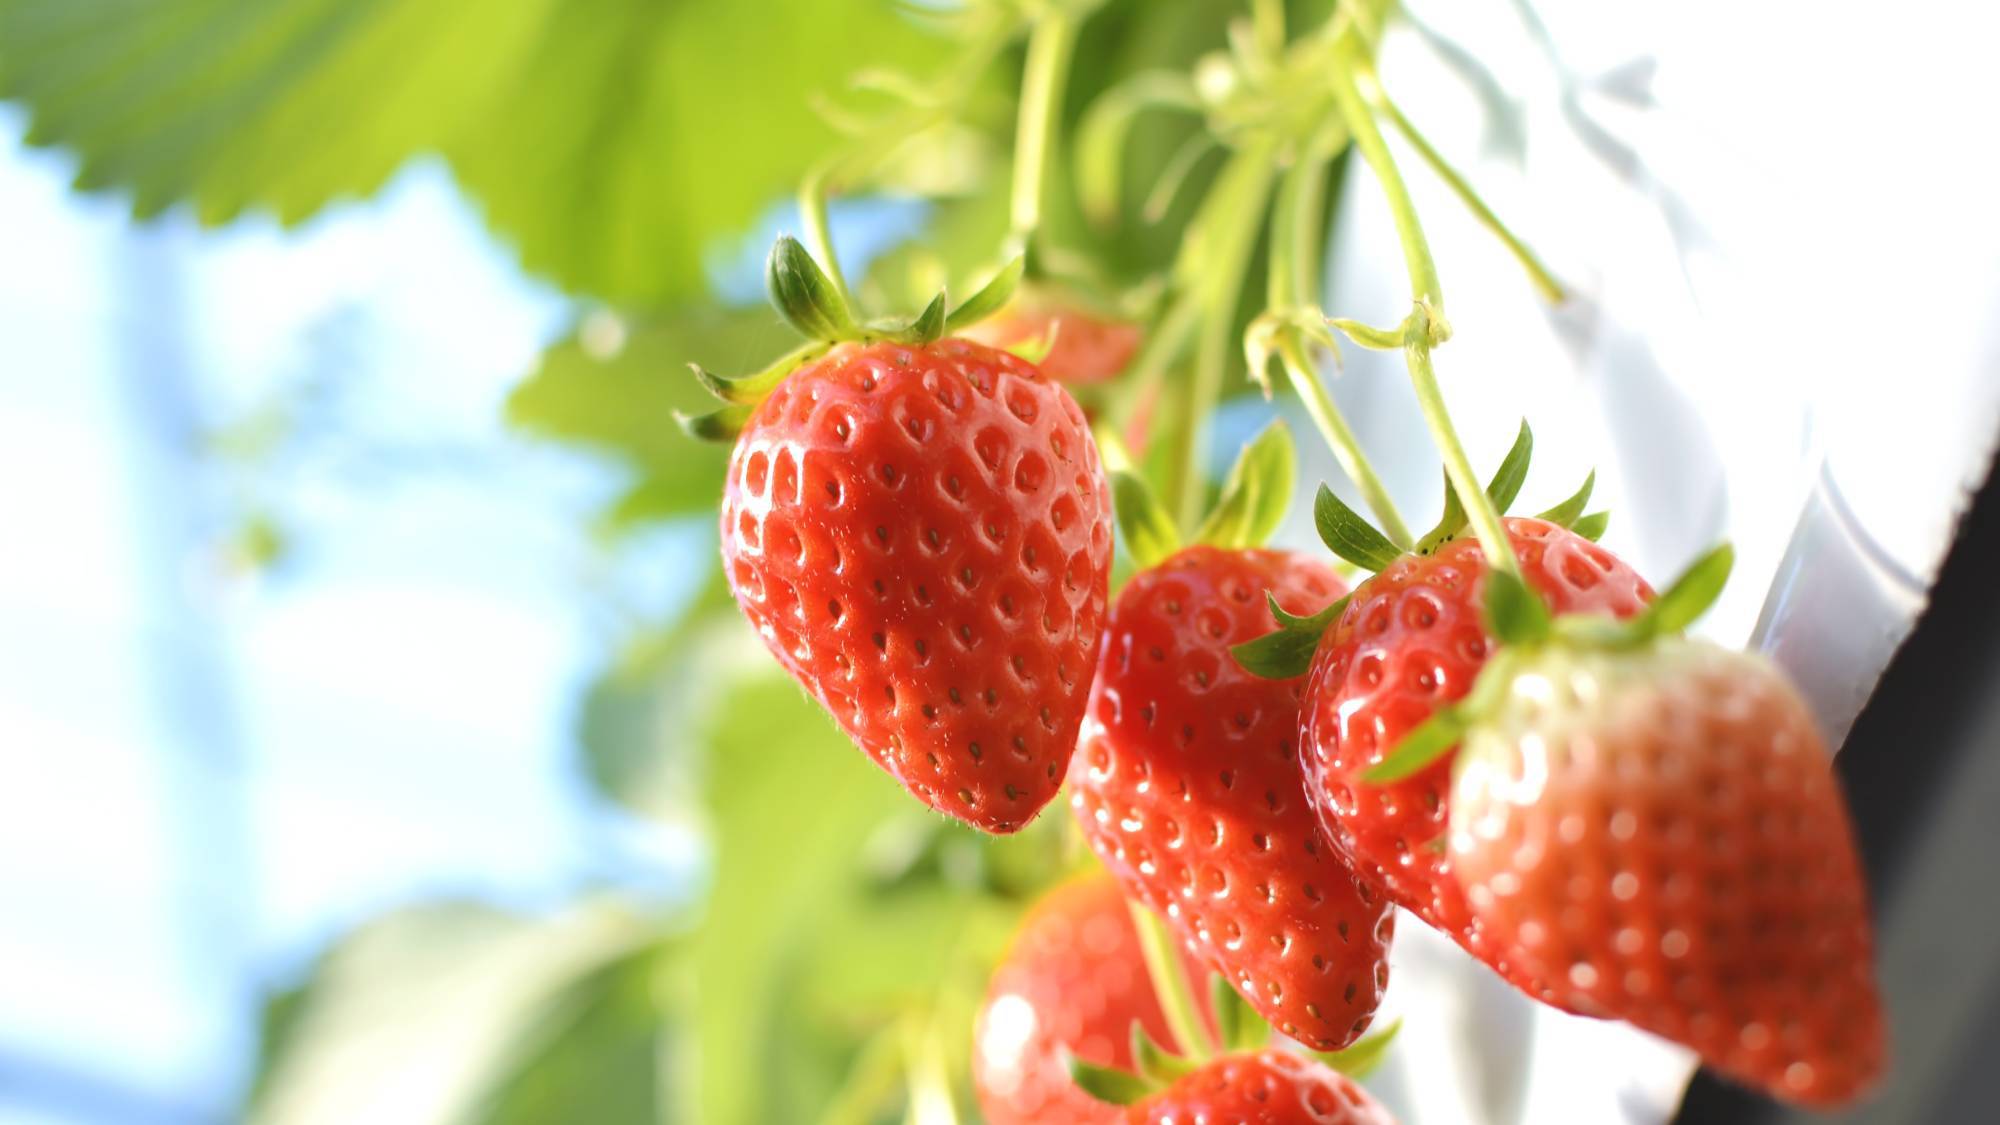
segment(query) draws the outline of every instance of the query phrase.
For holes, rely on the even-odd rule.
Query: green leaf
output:
[[[1153,495],[1143,478],[1132,472],[1114,471],[1110,480],[1120,536],[1128,552],[1141,568],[1156,566],[1180,548],[1179,535],[1171,518]]]
[[[1017,255],[970,298],[951,311],[945,326],[946,332],[955,334],[984,320],[998,312],[1011,301],[1024,275],[1026,263],[1025,256]]]
[[[747,376],[720,376],[695,363],[689,364],[698,382],[714,396],[727,403],[755,406],[798,368],[825,354],[829,349],[825,343],[810,343],[788,353],[762,370]]]
[[[613,526],[694,514],[712,514],[721,492],[728,452],[724,447],[691,441],[676,425],[675,413],[713,410],[715,400],[685,369],[690,359],[728,369],[760,364],[792,343],[790,331],[766,306],[747,309],[677,310],[630,322],[603,312],[585,318],[577,333],[546,350],[536,372],[517,386],[507,402],[506,415],[511,425],[534,436],[565,442],[618,457],[633,468],[638,480],[607,517]]]
[[[751,417],[754,408],[740,405],[732,405],[701,414],[675,413],[675,422],[688,437],[700,441],[727,445],[739,436]]]
[[[1442,512],[1439,521],[1418,540],[1415,549],[1418,554],[1428,554],[1464,529],[1468,522],[1468,516],[1461,504],[1449,474],[1444,472]]]
[[[665,1120],[663,1062],[669,1028],[657,995],[664,956],[659,949],[647,948],[607,964],[563,991],[517,1049],[507,1072],[463,1119],[468,1125],[536,1125],[556,1121],[646,1122]]]
[[[1223,1049],[1228,1052],[1254,1050],[1269,1042],[1271,1027],[1240,994],[1228,979],[1220,973],[1211,973],[1209,984],[1210,1005],[1216,1021],[1218,1037]]]
[[[1594,488],[1595,474],[1592,470],[1577,491],[1564,501],[1539,514],[1537,518],[1572,529],[1582,515]]]
[[[243,1118],[254,1125],[278,1125],[333,1120],[480,1120],[479,1107],[494,1110],[503,1094],[536,1083],[528,1074],[550,1059],[549,1029],[577,1016],[619,966],[655,947],[657,929],[611,901],[590,898],[543,918],[529,918],[469,903],[433,903],[388,913],[339,940],[312,970],[304,986],[269,1009],[282,1024],[267,1032],[253,1097]],[[593,1104],[588,1081],[604,1080],[607,1106],[621,1105],[632,1089],[625,1056],[597,1072],[591,1060],[571,1057],[568,1069],[595,1071],[576,1094],[584,1107]],[[619,1026],[649,1037],[658,1029],[659,1011],[640,993],[624,992]]]
[[[1368,571],[1379,572],[1401,557],[1402,552],[1384,535],[1339,499],[1326,485],[1322,483],[1316,496],[1314,510],[1315,523],[1322,541],[1337,556]]]
[[[1489,632],[1503,644],[1517,646],[1539,643],[1550,635],[1552,618],[1542,598],[1517,576],[1508,571],[1494,570],[1487,574],[1485,581],[1483,616]]]
[[[1289,508],[1295,487],[1296,461],[1290,433],[1281,420],[1272,422],[1242,450],[1226,477],[1216,505],[1194,536],[1196,542],[1234,549],[1262,546],[1281,524]]]
[[[1571,526],[1571,530],[1580,536],[1594,542],[1600,540],[1608,527],[1610,512],[1601,510],[1578,518]]]
[[[1723,590],[1733,567],[1734,553],[1732,544],[1723,543],[1696,560],[1648,606],[1637,622],[1645,636],[1678,634],[1706,612]]]
[[[1140,1075],[1159,1084],[1170,1084],[1194,1070],[1195,1064],[1171,1052],[1154,1040],[1140,1021],[1133,1020],[1130,1032],[1132,1053]]]
[[[1324,1052],[1311,1052],[1316,1058],[1353,1079],[1362,1080],[1379,1068],[1402,1026],[1402,1019],[1398,1017],[1382,1030],[1368,1035],[1343,1050]]]
[[[947,299],[945,292],[941,290],[912,322],[907,332],[910,342],[920,345],[932,343],[941,338],[945,332]]]
[[[1344,596],[1314,615],[1304,617],[1288,614],[1267,591],[1268,606],[1281,627],[1274,633],[1231,647],[1232,658],[1247,671],[1261,678],[1283,680],[1303,675],[1308,671],[1324,631],[1344,611],[1350,600],[1350,596]]]
[[[1314,614],[1302,616],[1287,612],[1268,589],[1266,595],[1267,607],[1276,622],[1284,629],[1295,631],[1309,631],[1316,636],[1332,623],[1345,608],[1351,599],[1351,595],[1345,595]]]
[[[860,331],[843,295],[799,241],[785,234],[776,240],[767,258],[766,288],[773,303],[799,334],[813,341],[831,341],[854,338]]]
[[[1528,474],[1533,448],[1533,435],[1528,423],[1523,419],[1518,430],[1516,440],[1489,481],[1486,491],[1497,511],[1504,514],[1515,500]]]
[[[296,224],[337,200],[372,194],[412,157],[441,152],[457,181],[527,268],[575,291],[624,302],[655,303],[699,293],[715,239],[744,229],[828,151],[832,141],[809,96],[837,88],[860,60],[895,68],[938,57],[937,41],[891,0],[828,4],[815,0],[683,0],[557,0],[384,2],[156,0],[0,0],[0,97],[26,103],[32,144],[59,146],[77,155],[79,188],[127,192],[140,217],[186,203],[211,226],[259,209]]]
[[[1532,457],[1533,437],[1528,423],[1523,418],[1514,443],[1490,479],[1485,490],[1497,511],[1504,514],[1516,498],[1526,478]],[[1469,519],[1448,472],[1444,481],[1443,512],[1437,524],[1419,540],[1416,551],[1426,555],[1465,529]]]
[[[1371,784],[1383,785],[1400,781],[1417,773],[1453,749],[1462,740],[1467,726],[1459,708],[1448,706],[1441,709],[1402,737],[1384,759],[1363,773],[1363,780]]]
[[[1277,680],[1291,679],[1303,675],[1309,670],[1319,639],[1318,635],[1296,630],[1282,629],[1257,639],[1234,646],[1231,650],[1232,658],[1245,670],[1261,678]]]
[[[1156,1085],[1141,1077],[1122,1070],[1087,1063],[1064,1050],[1062,1056],[1072,1082],[1095,1099],[1115,1105],[1129,1105],[1156,1091]]]

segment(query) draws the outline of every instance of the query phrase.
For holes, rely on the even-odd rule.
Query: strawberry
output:
[[[1384,889],[1391,899],[1447,934],[1529,994],[1548,1000],[1547,990],[1490,950],[1475,926],[1456,882],[1449,878],[1444,836],[1449,809],[1450,755],[1405,780],[1375,787],[1360,776],[1380,761],[1406,732],[1467,691],[1496,645],[1479,616],[1487,564],[1476,541],[1457,538],[1426,555],[1403,555],[1361,584],[1318,644],[1309,673],[1303,722],[1306,792],[1326,832],[1362,876]],[[1653,592],[1635,571],[1603,548],[1558,524],[1535,518],[1509,518],[1504,522],[1526,580],[1559,611],[1629,616],[1643,608]]]
[[[1799,695],[1767,660],[1671,637],[1636,649],[1600,651],[1553,645],[1509,667],[1494,702],[1469,721],[1450,803],[1450,867],[1487,939],[1531,975],[1556,984],[1564,1001],[1614,1016],[1691,1047],[1719,1071],[1795,1102],[1826,1108],[1852,1102],[1881,1074],[1885,1053],[1881,1003],[1872,976],[1867,899],[1849,820],[1825,745]]]
[[[990,833],[1017,831],[1055,795],[1074,744],[1103,615],[1111,553],[1110,504],[1094,444],[1076,403],[1055,383],[1018,357],[965,340],[946,339],[927,346],[844,344],[789,376],[752,413],[732,454],[722,507],[722,550],[727,578],[740,606],[777,659],[816,696],[866,754],[928,805]]]
[[[1029,911],[991,982],[975,1031],[973,1065],[975,1090],[988,1125],[1056,1125],[1116,1122],[1120,1112],[1072,1084],[1063,1052],[1095,1065],[1134,1069],[1131,1028],[1136,1021],[1155,1042],[1171,1041],[1167,1022],[1148,975],[1136,930],[1118,882],[1100,872],[1069,881],[1050,892]],[[1191,960],[1186,967],[1192,980],[1202,979]]]
[[[1366,1028],[1386,983],[1386,951],[1394,923],[1389,903],[1356,879],[1319,827],[1301,790],[1298,755],[1301,678],[1277,682],[1252,676],[1230,659],[1230,647],[1273,631],[1264,597],[1301,611],[1317,608],[1342,592],[1341,579],[1322,562],[1287,552],[1196,545],[1136,574],[1113,606],[1082,738],[1072,804],[1092,847],[1130,893],[1163,916],[1181,939],[1239,988],[1252,1007],[1284,1033],[1316,1049],[1333,1049],[1351,1042]]]
[[[1105,382],[1122,372],[1137,352],[1142,334],[1137,324],[1102,317],[1073,304],[1023,296],[998,315],[969,330],[966,337],[1000,348],[1037,345],[1047,340],[1047,351],[1037,363],[1046,375],[1066,384],[1076,386]]]
[[[930,807],[990,833],[1020,829],[1056,794],[1075,743],[1104,612],[1112,550],[1109,494],[1097,450],[1076,401],[1033,365],[1013,355],[943,334],[1003,305],[1022,271],[1019,261],[948,315],[942,294],[908,326],[858,325],[839,290],[796,241],[781,237],[770,257],[767,284],[780,311],[810,342],[757,375],[725,379],[697,369],[701,381],[732,406],[681,423],[697,436],[735,439],[721,507],[721,549],[727,581],[739,605],[768,648],[870,758]]]
[[[1243,1123],[1247,1125],[1394,1125],[1394,1118],[1357,1083],[1329,1066],[1286,1051],[1266,1049],[1214,1059],[1178,1080],[1168,1088],[1126,1106],[1122,1120],[1133,1125],[1197,1125],[1201,1123]]]

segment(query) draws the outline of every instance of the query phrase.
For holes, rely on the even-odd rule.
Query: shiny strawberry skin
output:
[[[1386,982],[1393,913],[1385,899],[1356,878],[1321,831],[1301,792],[1298,751],[1301,680],[1259,680],[1237,666],[1228,649],[1274,630],[1264,594],[1268,590],[1292,613],[1316,612],[1344,590],[1339,577],[1316,558],[1285,552],[1196,546],[1132,578],[1112,610],[1074,777],[1072,803],[1092,848],[1132,895],[1162,915],[1184,942],[1227,978],[1275,1028],[1319,1050],[1345,1046],[1366,1030]]]
[[[724,572],[743,612],[773,654],[821,703],[867,755],[929,806],[990,833],[1017,831],[1054,797],[1074,746],[1103,619],[1112,549],[1109,496],[1098,454],[1078,406],[1060,386],[1020,358],[968,341],[951,338],[923,348],[896,344],[844,345],[792,374],[755,408],[732,453],[720,515]]]
[[[1062,1051],[1097,1065],[1132,1071],[1131,1025],[1139,1022],[1155,1042],[1171,1048],[1174,1041],[1152,985],[1123,891],[1111,876],[1098,872],[1059,885],[1031,908],[992,979],[976,1024],[973,1054],[974,1085],[987,1125],[1102,1125],[1119,1121],[1121,1109],[1089,1096],[1071,1082]]]
[[[1395,1125],[1394,1118],[1359,1085],[1326,1065],[1286,1051],[1270,1049],[1214,1059],[1161,1092],[1127,1106],[1123,1120],[1131,1125]]]
[[[1765,659],[1685,640],[1634,652],[1543,656],[1518,678],[1496,717],[1468,737],[1451,803],[1451,865],[1487,938],[1539,978],[1557,983],[1565,999],[1689,1046],[1719,1071],[1786,1099],[1822,1108],[1851,1103],[1880,1076],[1885,1055],[1882,1007],[1874,980],[1866,890],[1846,807],[1824,742],[1797,691]]]
[[[1487,564],[1476,541],[1466,538],[1450,541],[1428,556],[1406,556],[1359,585],[1344,612],[1323,637],[1308,676],[1303,732],[1307,794],[1325,830],[1362,876],[1385,890],[1391,899],[1447,934],[1530,995],[1552,999],[1538,981],[1525,977],[1483,943],[1454,881],[1444,877],[1449,862],[1444,848],[1452,754],[1401,782],[1377,786],[1361,779],[1409,730],[1468,691],[1495,645],[1480,617]],[[1650,600],[1653,592],[1634,570],[1598,545],[1561,527],[1535,518],[1511,518],[1504,521],[1526,580],[1556,613],[1597,613],[1629,618]]]
[[[1024,301],[967,330],[967,337],[1001,348],[1035,344],[1054,335],[1052,345],[1037,364],[1046,375],[1073,387],[1108,381],[1123,371],[1137,352],[1142,334],[1137,324],[1103,318],[1076,308],[1046,302]]]

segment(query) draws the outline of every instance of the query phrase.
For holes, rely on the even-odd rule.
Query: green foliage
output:
[[[610,1120],[586,1112],[592,1104],[630,1104],[632,1067],[621,1066],[619,1084],[593,1066],[588,1084],[563,1083],[562,1072],[579,1070],[571,1048],[550,1041],[565,1025],[582,1029],[602,1045],[611,1025],[652,1036],[663,1023],[657,1008],[639,1019],[606,1020],[626,1002],[608,995],[615,983],[621,996],[636,968],[615,968],[646,963],[659,931],[631,911],[606,900],[588,898],[551,917],[527,918],[467,903],[442,903],[401,910],[367,924],[333,947],[301,986],[274,999],[266,1027],[265,1058],[246,1117],[254,1125],[333,1120],[526,1121],[520,1097],[540,1097],[563,1085],[580,1119]]]
[[[720,495],[727,449],[690,440],[675,424],[676,412],[697,413],[711,410],[716,402],[686,365],[692,361],[725,370],[759,366],[793,340],[791,332],[771,309],[691,308],[629,324],[603,313],[586,319],[580,331],[546,351],[540,367],[515,389],[506,406],[509,421],[525,432],[610,453],[637,469],[637,484],[615,505],[610,518],[616,526],[713,510]]]
[[[62,146],[79,155],[78,187],[129,191],[136,214],[150,215],[186,201],[210,225],[259,209],[295,224],[339,199],[369,194],[414,155],[439,152],[525,266],[571,290],[621,302],[652,303],[694,296],[702,290],[704,257],[718,234],[743,228],[832,145],[827,127],[812,114],[811,96],[837,92],[859,66],[904,66],[936,56],[936,40],[888,0],[679,0],[273,0],[257,3],[198,0],[0,0],[0,98],[24,101],[32,113],[31,143]]]
[[[884,826],[931,815],[913,809],[906,794],[860,754],[795,686],[759,661],[704,691],[713,705],[699,736],[707,756],[706,801],[714,859],[711,894],[686,948],[696,991],[694,1027],[700,1047],[694,1083],[700,1101],[686,1119],[721,1123],[808,1120],[835,1092],[862,1042],[906,1009],[948,991],[975,991],[1015,916],[1013,905],[944,880],[918,881],[885,894],[872,889],[861,859]]]

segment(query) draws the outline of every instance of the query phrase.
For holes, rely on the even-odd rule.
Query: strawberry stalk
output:
[[[1209,1040],[1200,1020],[1192,987],[1175,954],[1172,938],[1164,925],[1152,911],[1136,901],[1131,901],[1129,907],[1139,937],[1144,961],[1168,1025],[1183,1055],[1203,1061],[1215,1053],[1216,1045]]]
[[[1373,72],[1358,47],[1349,43],[1340,51],[1344,64],[1333,72],[1331,84],[1335,102],[1357,149],[1369,165],[1388,200],[1410,276],[1414,308],[1396,330],[1373,329],[1344,320],[1333,322],[1359,343],[1373,347],[1399,347],[1403,350],[1423,417],[1444,462],[1448,478],[1493,569],[1518,576],[1518,565],[1496,508],[1486,493],[1453,425],[1431,361],[1431,351],[1450,337],[1450,328],[1444,317],[1441,285],[1413,200],[1357,83],[1357,76]]]
[[[1268,298],[1273,314],[1282,316],[1288,308],[1310,309],[1319,320],[1318,270],[1324,240],[1318,219],[1324,206],[1327,158],[1322,154],[1343,140],[1331,124],[1304,147],[1280,182],[1271,222]],[[1414,541],[1370,460],[1325,387],[1295,324],[1277,330],[1272,351],[1307,413],[1393,543],[1407,550]],[[1261,379],[1266,361],[1253,353],[1252,375]]]
[[[1047,188],[1049,156],[1053,147],[1061,101],[1077,37],[1079,21],[1063,4],[1053,5],[1036,20],[1029,37],[1019,102],[1010,207],[1011,237],[1018,252],[1025,252],[1039,227]]]
[[[1193,248],[1177,265],[1178,280],[1198,287],[1201,317],[1193,375],[1176,419],[1177,443],[1182,455],[1168,464],[1167,494],[1173,497],[1177,524],[1191,529],[1199,518],[1204,498],[1203,447],[1207,422],[1217,404],[1232,345],[1235,313],[1271,184],[1276,144],[1259,138],[1236,152],[1222,171],[1204,209],[1203,221],[1185,245]]]
[[[1541,295],[1552,303],[1560,303],[1567,297],[1564,288],[1535,253],[1503,223],[1460,172],[1450,164],[1388,96],[1373,71],[1364,71],[1356,77],[1361,92],[1375,109],[1388,119],[1398,132],[1482,225],[1506,247],[1527,273]]]

